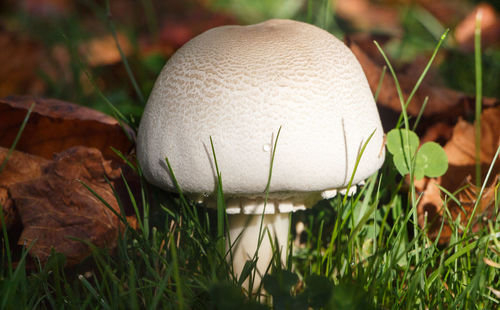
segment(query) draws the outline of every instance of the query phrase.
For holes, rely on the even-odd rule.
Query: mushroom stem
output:
[[[232,245],[232,262],[235,275],[239,278],[245,265],[246,261],[251,260],[257,251],[259,236],[261,236],[262,240],[257,253],[257,274],[253,283],[253,289],[255,290],[259,287],[261,279],[265,274],[273,258],[274,253],[277,253],[277,248],[279,248],[281,256],[281,262],[284,263],[286,258],[289,226],[289,213],[278,213],[274,214],[263,214],[262,229],[260,233],[262,215],[234,214],[228,214],[229,234]],[[249,280],[244,281],[244,286],[248,288]]]

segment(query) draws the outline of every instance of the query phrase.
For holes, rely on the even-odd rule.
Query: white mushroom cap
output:
[[[184,192],[196,194],[213,193],[217,180],[210,142],[212,136],[225,194],[234,197],[262,197],[267,183],[273,146],[278,129],[282,127],[278,141],[270,187],[271,199],[284,200],[302,203],[326,190],[345,188],[352,174],[358,154],[370,135],[374,133],[363,154],[354,178],[354,184],[368,177],[380,167],[384,160],[383,131],[375,103],[364,73],[356,58],[342,42],[324,30],[305,23],[288,20],[270,20],[259,24],[247,26],[224,26],[211,29],[189,41],[170,58],[156,82],[143,115],[138,134],[138,158],[145,175],[149,181],[165,189],[176,190],[165,162],[165,156],[169,159],[177,180]]]

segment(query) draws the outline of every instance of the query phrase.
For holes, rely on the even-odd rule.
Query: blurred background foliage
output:
[[[226,24],[246,24],[255,23],[271,18],[291,18],[315,24],[341,38],[345,35],[371,34],[383,43],[393,62],[399,67],[407,65],[422,57],[428,57],[445,29],[450,28],[452,33],[436,63],[436,71],[445,85],[470,94],[474,94],[474,56],[470,44],[459,38],[456,31],[475,7],[479,0],[376,0],[258,0],[250,1],[228,0],[188,0],[184,1],[166,0],[78,0],[5,0],[0,2],[0,61],[4,64],[0,70],[0,96],[16,95],[36,95],[67,100],[110,113],[102,95],[108,98],[116,107],[137,124],[156,77],[171,54],[191,38],[210,28]],[[498,11],[492,37],[484,42],[484,95],[500,98],[499,78],[500,74],[500,61]],[[499,8],[499,1],[489,0],[490,8]],[[130,72],[138,84],[134,88]],[[120,44],[121,52],[117,49],[116,41]]]

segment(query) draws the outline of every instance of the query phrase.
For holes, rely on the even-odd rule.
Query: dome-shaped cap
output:
[[[368,177],[380,167],[384,159],[383,130],[373,97],[361,67],[353,54],[342,42],[324,30],[305,23],[288,20],[270,20],[259,24],[247,26],[224,26],[211,29],[189,41],[170,58],[156,82],[144,112],[138,135],[138,158],[147,180],[170,191],[175,189],[164,159],[168,157],[181,188],[187,193],[212,193],[216,186],[216,176],[210,142],[212,136],[225,194],[236,195],[262,194],[267,184],[273,145],[278,129],[282,127],[277,144],[270,191],[282,193],[306,193],[346,187],[362,145],[374,133],[363,154],[354,179],[354,184]]]

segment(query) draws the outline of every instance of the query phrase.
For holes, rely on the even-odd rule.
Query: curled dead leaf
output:
[[[33,244],[30,250],[30,254],[45,262],[52,250],[65,254],[69,266],[77,263],[90,254],[90,250],[86,244],[77,240],[82,240],[90,242],[98,247],[111,248],[115,246],[119,231],[123,228],[114,212],[120,212],[115,196],[105,178],[114,179],[119,178],[120,170],[112,168],[109,161],[105,161],[100,151],[94,148],[74,147],[56,155],[54,160],[43,167],[41,175],[37,178],[14,184],[10,188],[10,192],[20,216],[24,228],[18,244]],[[82,182],[94,190],[98,196],[108,203],[112,210],[108,208],[82,184]]]
[[[454,127],[452,137],[444,147],[449,163],[449,168],[446,174],[439,178],[428,180],[426,184],[422,184],[423,194],[418,206],[419,223],[422,227],[427,222],[428,235],[432,238],[437,238],[442,221],[444,221],[443,231],[440,237],[440,243],[448,242],[452,233],[449,222],[454,220],[459,216],[464,227],[468,222],[480,190],[475,184],[475,131],[473,125],[461,119]],[[482,115],[481,130],[481,150],[480,154],[482,178],[483,182],[492,162],[497,149],[500,144],[500,107],[485,109]],[[482,195],[474,221],[473,232],[483,226],[480,220],[491,218],[494,214],[495,189],[499,181],[500,161],[497,159],[490,178]],[[455,200],[448,199],[446,210],[443,204],[444,195],[440,190],[438,185],[455,194],[456,199],[460,202],[460,206]]]
[[[132,149],[135,136],[133,130],[104,113],[71,103],[54,99],[44,99],[29,97],[11,97],[0,99],[0,146],[10,147],[14,140],[30,106],[35,103],[31,116],[16,147],[17,150],[51,159],[54,153],[61,152],[71,147],[79,145],[96,148],[102,151],[105,158],[119,160],[111,148],[112,147],[126,154]]]
[[[0,204],[2,208],[6,228],[9,229],[19,222],[19,217],[9,193],[9,189],[13,184],[37,178],[41,175],[42,166],[48,163],[49,161],[43,158],[15,151],[14,150],[0,173]],[[3,164],[9,152],[9,149],[0,147],[0,165]],[[0,222],[0,229],[2,226]]]

